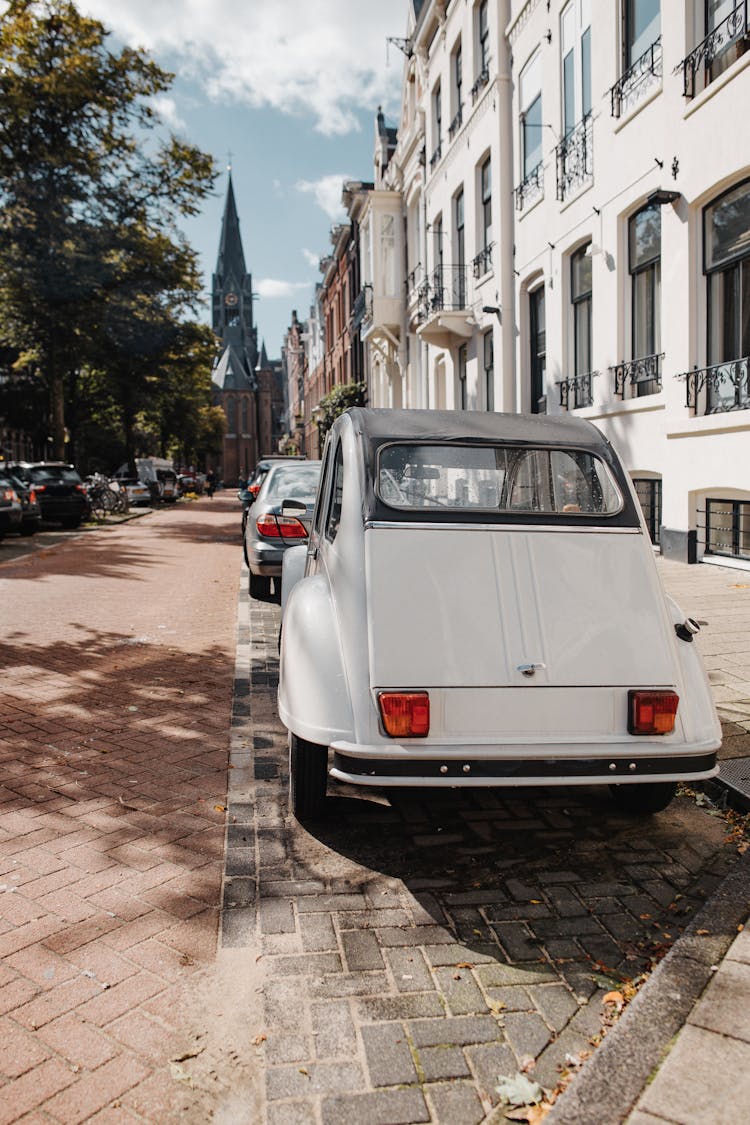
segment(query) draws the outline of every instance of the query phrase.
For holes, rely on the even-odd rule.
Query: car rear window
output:
[[[74,469],[63,466],[38,466],[30,468],[29,473],[30,479],[37,483],[42,483],[48,481],[61,481],[67,483],[81,483],[81,479],[77,471]]]
[[[263,499],[271,503],[286,499],[296,499],[310,504],[314,501],[317,491],[320,474],[320,463],[309,463],[304,465],[282,466],[271,470],[264,484]]]
[[[523,513],[566,516],[615,515],[623,506],[622,496],[607,466],[596,455],[584,450],[507,446],[463,446],[450,444],[394,443],[381,447],[378,457],[377,491],[380,499],[391,507],[404,510],[449,509],[459,512]]]

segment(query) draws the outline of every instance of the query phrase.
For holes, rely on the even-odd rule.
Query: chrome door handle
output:
[[[516,670],[520,672],[527,677],[533,677],[536,671],[546,669],[546,665],[543,663],[530,663],[528,664],[524,664],[517,666]]]

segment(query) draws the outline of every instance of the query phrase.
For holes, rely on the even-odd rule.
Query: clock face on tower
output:
[[[226,307],[231,307],[237,306],[238,302],[238,298],[237,294],[231,292],[225,295],[224,302]]]

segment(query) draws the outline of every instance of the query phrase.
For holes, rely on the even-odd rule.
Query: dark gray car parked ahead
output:
[[[311,522],[322,462],[305,460],[292,463],[274,461],[265,477],[257,498],[248,512],[243,543],[245,559],[250,571],[249,590],[252,597],[266,597],[270,592],[271,578],[280,578],[284,551],[291,546],[298,545],[306,540]],[[296,511],[282,514],[282,504],[288,500],[295,503]]]

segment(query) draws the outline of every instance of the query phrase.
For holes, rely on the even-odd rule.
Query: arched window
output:
[[[227,422],[228,432],[231,434],[235,433],[236,429],[236,404],[234,398],[228,398],[226,405]]]
[[[248,433],[248,399],[243,397],[241,406],[242,414],[242,433]]]

